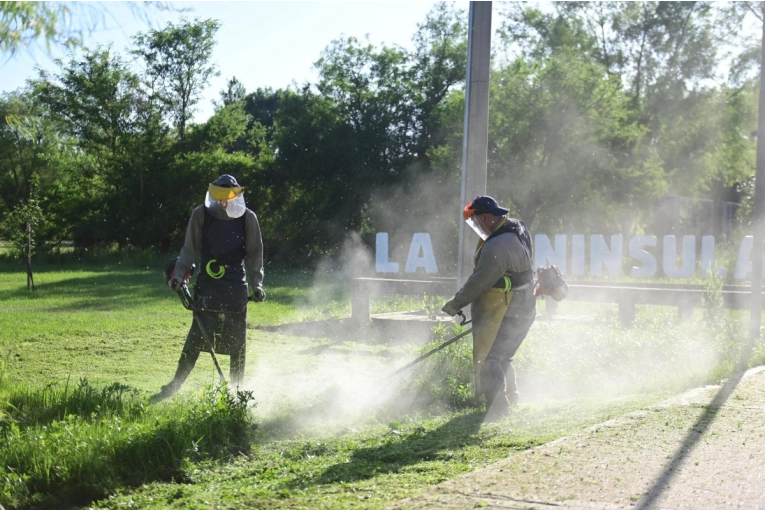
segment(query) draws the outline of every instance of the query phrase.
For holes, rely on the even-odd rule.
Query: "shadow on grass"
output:
[[[475,411],[454,418],[438,428],[428,432],[418,429],[404,436],[400,435],[393,431],[379,445],[355,450],[348,461],[333,465],[317,476],[314,483],[319,484],[330,484],[340,482],[351,482],[373,478],[382,474],[394,474],[409,466],[423,462],[450,460],[451,451],[478,444],[484,440],[477,434],[484,420],[484,412]]]
[[[59,281],[38,283],[35,291],[29,291],[21,283],[17,288],[0,291],[0,300],[22,300],[37,301],[44,305],[47,300],[60,296],[68,298],[66,303],[57,303],[45,311],[69,311],[73,309],[107,309],[123,307],[126,302],[159,300],[168,298],[168,293],[161,276],[142,272],[106,272],[101,274],[82,276],[74,275]]]
[[[703,413],[689,430],[683,442],[669,459],[664,469],[636,506],[636,510],[647,510],[655,508],[658,501],[668,488],[672,487],[674,478],[681,470],[682,466],[705,435],[705,433],[713,423],[722,407],[727,401],[745,375],[755,347],[755,339],[751,335],[742,352],[734,372],[720,388],[712,400],[705,408]]]
[[[0,464],[10,472],[19,473],[18,479],[5,477],[0,478],[0,502],[15,508],[66,508],[86,505],[123,489],[128,489],[154,482],[189,482],[184,467],[187,460],[194,462],[226,458],[249,452],[253,427],[248,417],[249,396],[245,394],[231,395],[225,386],[208,388],[201,399],[175,403],[173,407],[160,409],[159,413],[146,415],[147,407],[134,393],[118,383],[99,391],[82,381],[76,390],[52,395],[45,391],[27,395],[27,407],[58,404],[69,407],[67,416],[60,420],[51,420],[48,426],[39,426],[49,418],[38,413],[37,427],[27,431],[14,425],[5,430],[8,448],[0,451]],[[88,413],[94,406],[106,408],[106,414]],[[122,401],[122,396],[126,391],[131,396]]]
[[[106,498],[117,490],[132,489],[152,482],[170,482],[183,483],[188,481],[183,466],[185,462],[184,455],[178,455],[177,437],[180,437],[177,424],[169,423],[162,427],[152,430],[150,434],[143,434],[116,448],[107,454],[92,457],[77,465],[78,473],[66,478],[47,483],[41,480],[30,479],[27,484],[37,501],[21,506],[30,510],[57,509],[70,509],[88,507],[94,502]],[[185,447],[187,452],[194,451],[194,445],[190,444]]]
[[[25,280],[20,279],[18,287],[6,290],[0,290],[0,300],[23,300],[42,302],[60,296],[67,296],[67,304],[58,304],[45,310],[52,312],[84,309],[105,310],[124,307],[126,303],[138,302],[142,303],[165,300],[178,300],[165,285],[161,274],[150,274],[143,272],[119,272],[115,271],[96,275],[74,276],[55,282],[38,283],[34,291],[27,290]],[[269,289],[268,298],[269,302],[287,305],[291,305],[294,301],[285,288],[283,293],[279,288],[275,290]]]

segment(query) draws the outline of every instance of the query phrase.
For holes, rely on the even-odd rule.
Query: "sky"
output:
[[[212,100],[217,100],[228,80],[235,76],[249,92],[262,88],[286,88],[294,82],[299,85],[307,81],[315,83],[317,76],[312,66],[320,57],[323,49],[340,36],[353,36],[363,40],[368,34],[371,44],[399,45],[411,49],[411,38],[436,1],[304,1],[300,2],[238,1],[234,2],[169,2],[174,7],[188,12],[164,12],[148,9],[140,11],[151,16],[150,24],[141,16],[135,16],[123,2],[91,2],[88,9],[98,8],[97,27],[93,32],[85,35],[84,44],[89,47],[111,44],[113,49],[127,59],[132,36],[140,32],[163,28],[169,22],[176,22],[183,18],[217,19],[222,23],[216,37],[217,44],[212,58],[221,75],[212,79],[199,104],[195,121],[202,122],[213,113]],[[54,58],[67,57],[63,51],[52,51],[49,56],[41,47],[30,51],[21,50],[15,57],[0,60],[0,93],[12,91],[22,87],[27,79],[37,77],[36,66],[56,73]],[[469,1],[454,3],[467,14]]]

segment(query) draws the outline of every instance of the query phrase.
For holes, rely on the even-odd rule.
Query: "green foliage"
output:
[[[721,60],[716,51],[727,44],[741,45],[741,10],[720,4],[671,2],[556,2],[554,12],[543,12],[528,4],[512,3],[503,6],[504,15],[499,32],[505,54],[526,64],[551,67],[559,57],[572,65],[556,90],[558,97],[550,117],[530,124],[526,116],[508,107],[512,114],[498,123],[517,127],[527,138],[515,138],[502,134],[497,141],[500,151],[506,143],[513,160],[500,153],[500,168],[513,168],[527,164],[535,170],[508,181],[522,186],[522,193],[507,193],[515,204],[517,195],[528,198],[515,205],[528,224],[537,217],[537,203],[545,203],[537,228],[567,228],[559,223],[564,216],[598,231],[619,231],[626,233],[655,228],[651,221],[653,199],[661,195],[702,196],[712,194],[715,201],[738,201],[734,183],[746,180],[742,174],[752,174],[752,139],[745,134],[755,129],[753,110],[739,108],[752,82],[740,79],[730,87],[715,73]],[[546,171],[556,166],[556,182],[574,190],[569,198],[557,193]],[[549,103],[539,94],[524,105],[545,111]],[[541,172],[540,181],[546,181],[547,186],[530,187],[525,181]],[[510,82],[509,90],[524,90],[526,83]],[[578,162],[586,159],[582,173]],[[610,94],[604,84],[612,82]],[[588,206],[585,212],[578,205],[584,203]],[[554,73],[546,78],[554,84]],[[582,184],[580,197],[576,190]]]
[[[3,387],[2,394],[9,402],[9,409],[0,434],[0,497],[4,505],[19,507],[38,504],[83,504],[105,496],[118,488],[154,481],[185,477],[183,469],[186,462],[222,457],[245,451],[249,448],[250,414],[248,405],[252,398],[251,394],[242,391],[233,396],[226,386],[207,387],[196,397],[158,408],[148,408],[136,390],[117,382],[98,391],[82,379],[76,388],[32,390],[20,387]]]
[[[28,250],[34,250],[37,245],[36,240],[37,228],[43,220],[43,212],[39,204],[38,200],[32,197],[5,216],[2,222],[2,227],[5,237],[9,242],[9,250],[12,256],[22,260],[31,254]]]
[[[442,297],[425,294],[422,299],[422,305],[428,318],[432,320],[436,319],[436,318],[442,307],[444,302]]]
[[[111,265],[42,266],[38,293],[25,293],[5,264],[0,266],[0,343],[2,347],[0,399],[0,503],[7,508],[62,508],[68,504],[98,508],[145,508],[221,506],[288,506],[308,508],[380,508],[441,482],[519,452],[655,402],[674,391],[702,385],[730,374],[730,360],[740,354],[742,313],[730,313],[724,342],[710,336],[701,312],[680,325],[672,307],[639,307],[634,328],[619,327],[615,306],[569,301],[560,302],[560,321],[537,320],[515,358],[522,403],[512,416],[497,424],[483,425],[483,407],[472,400],[472,352],[468,335],[404,373],[411,380],[386,400],[380,395],[395,388],[395,380],[381,381],[376,370],[433,348],[463,329],[444,324],[434,332],[438,340],[426,346],[370,343],[364,331],[348,331],[347,322],[325,332],[310,322],[295,335],[283,325],[297,321],[348,316],[346,284],[331,272],[316,286],[311,271],[266,271],[269,299],[248,314],[248,374],[257,377],[252,394],[235,394],[209,383],[216,374],[209,357],[201,357],[184,388],[188,391],[158,405],[147,405],[145,396],[172,375],[191,318],[161,280],[166,256],[133,260],[123,258]],[[361,416],[345,416],[329,398],[319,401],[290,383],[297,376],[323,396],[320,386],[372,361],[372,370],[363,372],[373,391],[363,393],[363,383],[354,388],[371,408]],[[419,297],[395,303],[408,309],[419,302]],[[322,413],[334,414],[333,424],[314,419]],[[252,398],[257,402],[257,428],[252,425]],[[761,346],[751,361],[763,363]],[[329,363],[331,370],[313,372]]]
[[[107,13],[103,5],[90,5],[77,2],[42,2],[16,1],[0,3],[0,53],[14,54],[23,49],[30,49],[36,43],[42,42],[49,53],[54,45],[70,50],[80,47],[84,42],[85,37],[104,23]],[[133,15],[147,21],[149,16],[148,9],[168,10],[170,5],[166,2],[146,2],[142,4],[127,5]]]
[[[561,50],[554,55],[535,62],[517,60],[494,74],[491,103],[495,113],[490,120],[490,143],[489,176],[496,184],[493,193],[504,203],[510,204],[529,226],[538,221],[537,228],[562,228],[565,221],[588,225],[596,230],[599,220],[612,222],[600,225],[601,229],[613,229],[618,218],[607,212],[615,197],[645,200],[650,195],[645,174],[624,167],[630,163],[620,156],[640,139],[641,132],[629,118],[627,98],[620,89],[619,80],[604,78],[604,71],[600,66],[578,58],[574,52]]]
[[[414,375],[411,381],[402,386],[402,399],[406,399],[403,395],[414,395],[413,407],[423,407],[437,412],[447,410],[455,411],[480,405],[480,400],[474,395],[474,372],[472,358],[472,344],[468,336],[438,351],[412,368]],[[464,331],[464,327],[456,325],[449,327],[442,323],[432,329],[434,340],[421,347],[417,355],[421,355],[437,347],[454,336]]]
[[[304,266],[341,255],[348,245],[370,247],[375,231],[430,232],[444,272],[455,262],[456,210],[460,189],[467,39],[466,14],[449,3],[436,3],[413,35],[412,51],[351,38],[333,40],[317,57],[318,82],[282,90],[262,89],[248,93],[236,78],[230,78],[212,117],[197,126],[191,120],[205,88],[217,71],[211,56],[220,24],[214,20],[185,20],[134,36],[129,61],[111,48],[96,48],[61,61],[57,73],[41,73],[22,90],[0,96],[0,217],[4,217],[30,196],[32,182],[39,181],[37,200],[46,220],[36,232],[39,251],[51,253],[72,240],[80,251],[99,249],[152,249],[164,253],[178,248],[192,208],[200,203],[213,170],[232,172],[246,186],[248,205],[261,216],[266,256],[285,265]],[[742,40],[740,27],[751,16],[750,7],[700,2],[560,2],[544,12],[527,3],[503,4],[492,57],[488,190],[536,231],[640,232],[654,231],[654,198],[679,194],[742,203],[742,218],[749,218],[754,167],[757,87],[752,41]],[[35,40],[72,47],[93,24],[90,16],[74,16],[76,9],[98,14],[102,9],[72,3],[5,2],[0,8],[0,48],[10,53]],[[725,45],[736,48],[729,77],[718,75]]]

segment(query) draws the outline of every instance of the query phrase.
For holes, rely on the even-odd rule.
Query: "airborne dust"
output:
[[[736,338],[741,338],[740,323],[728,318],[712,325],[697,311],[692,318],[679,322],[675,307],[640,307],[635,323],[627,327],[619,322],[617,305],[562,301],[554,318],[547,317],[545,300],[538,300],[537,320],[514,360],[523,407],[549,401],[616,399],[638,393],[678,391],[710,382],[722,361],[736,357]],[[256,361],[249,371],[248,389],[253,389],[259,414],[272,417],[282,415],[296,427],[335,425],[349,427],[361,420],[373,418],[390,419],[392,411],[415,415],[425,403],[412,394],[408,384],[426,371],[427,359],[398,377],[388,377],[393,371],[417,357],[433,337],[427,329],[399,324],[394,333],[384,337],[340,319],[287,326],[275,334],[249,330],[250,350]],[[303,307],[316,310],[328,306],[327,288],[333,287],[349,303],[351,278],[360,276],[416,279],[456,275],[457,221],[461,207],[454,186],[422,182],[391,196],[377,197],[369,211],[379,232],[389,232],[389,261],[400,263],[400,274],[380,275],[375,273],[374,234],[364,239],[357,234],[350,234],[340,256],[319,266],[313,278],[314,287]],[[421,269],[415,274],[402,273],[413,233],[429,232],[438,265],[438,275],[428,275]],[[277,349],[262,349],[261,342],[283,345]],[[446,329],[437,339],[446,340],[454,335]],[[446,368],[471,371],[463,364]],[[448,317],[441,315],[442,324],[453,325]],[[411,309],[411,303],[397,311]],[[426,314],[420,303],[418,313]],[[448,356],[452,345],[443,351]],[[434,384],[445,384],[443,378]]]

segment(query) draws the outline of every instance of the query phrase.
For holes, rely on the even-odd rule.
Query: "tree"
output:
[[[93,51],[88,51],[79,59],[72,58],[65,66],[61,60],[57,61],[62,73],[51,77],[47,72],[40,72],[40,79],[34,82],[41,100],[48,108],[51,114],[67,126],[70,135],[76,139],[80,147],[89,152],[105,152],[112,158],[119,156],[120,147],[135,130],[134,124],[138,85],[138,78],[120,57],[109,49],[100,47]]]
[[[214,101],[216,108],[222,108],[235,103],[244,102],[247,94],[244,86],[235,76],[227,82],[226,89],[220,91],[221,100],[220,104]]]
[[[367,226],[363,210],[375,181],[372,172],[365,174],[363,166],[368,160],[352,128],[332,101],[306,90],[300,92],[279,91],[275,109],[270,145],[273,161],[264,165],[260,181],[261,187],[258,194],[260,205],[271,220],[262,222],[264,237],[280,240],[270,246],[266,242],[266,249],[272,251],[270,255],[290,264],[306,263],[334,253],[350,231],[363,231]]]
[[[619,229],[618,225],[606,223],[610,204],[618,204],[654,193],[662,186],[648,168],[632,167],[628,156],[632,148],[640,139],[641,130],[629,120],[628,99],[622,92],[619,80],[608,76],[600,65],[588,62],[575,54],[561,52],[531,62],[519,59],[494,73],[490,90],[492,110],[489,138],[489,182],[498,199],[513,206],[514,212],[528,224],[540,229],[567,227],[563,220]],[[618,201],[609,193],[620,194]]]
[[[619,81],[630,102],[625,108],[626,115],[644,135],[625,147],[616,167],[622,177],[599,182],[601,199],[611,203],[614,211],[618,202],[641,208],[644,222],[649,219],[657,192],[696,196],[707,193],[721,182],[731,182],[719,169],[733,169],[735,157],[728,164],[720,161],[722,154],[733,158],[733,152],[723,147],[739,146],[729,124],[733,118],[727,114],[725,102],[735,97],[732,91],[714,87],[719,80],[720,59],[718,51],[730,37],[729,31],[738,18],[727,14],[714,3],[704,2],[557,2],[552,13],[515,3],[506,5],[507,17],[500,30],[507,54],[536,60],[564,54],[601,65],[607,75]],[[624,219],[621,230],[628,230],[628,222]]]
[[[104,5],[79,2],[53,2],[9,1],[0,3],[0,54],[8,54],[12,56],[22,49],[28,49],[41,40],[49,53],[54,45],[71,51],[83,44],[86,35],[94,31],[104,20]],[[149,17],[146,11],[151,8],[166,10],[170,8],[168,2],[143,2],[139,3],[125,2],[135,17],[141,17],[148,21]]]
[[[467,31],[464,12],[456,10],[451,4],[445,2],[436,4],[428,14],[424,23],[420,24],[413,38],[415,48],[410,58],[413,73],[408,92],[414,99],[415,123],[413,154],[422,167],[430,167],[428,148],[445,144],[446,131],[442,117],[442,109],[447,96],[465,83],[467,59]]]
[[[66,65],[59,61],[60,74],[51,76],[43,72],[33,84],[40,100],[47,109],[49,118],[57,123],[70,142],[81,153],[69,171],[80,175],[80,183],[91,191],[82,197],[88,201],[76,209],[89,211],[70,218],[75,224],[76,240],[84,243],[117,241],[121,246],[127,244],[127,239],[135,239],[134,222],[143,202],[141,154],[136,151],[138,132],[137,118],[138,78],[119,57],[108,49],[99,48],[87,52],[79,59],[72,58]]]
[[[13,255],[25,261],[27,276],[27,290],[35,290],[32,267],[32,258],[36,243],[37,226],[43,221],[43,212],[34,194],[34,189],[28,199],[19,205],[4,218],[2,225]]]
[[[0,214],[10,211],[29,197],[32,192],[33,183],[37,182],[42,187],[56,176],[58,171],[49,156],[56,153],[62,146],[56,135],[56,130],[52,123],[47,120],[45,109],[34,92],[29,89],[0,95]]]
[[[181,147],[185,146],[187,125],[192,117],[203,90],[207,85],[210,78],[218,75],[215,65],[211,63],[212,54],[215,44],[215,35],[220,27],[220,22],[212,20],[197,20],[193,22],[183,19],[177,26],[169,22],[164,30],[155,30],[133,37],[137,48],[132,52],[143,59],[149,87],[153,97],[166,109],[176,130]]]

